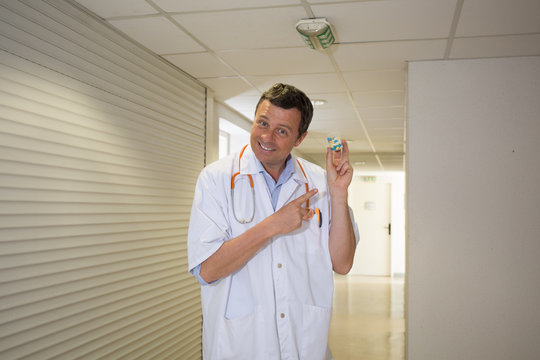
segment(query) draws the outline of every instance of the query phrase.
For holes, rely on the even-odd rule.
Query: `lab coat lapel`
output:
[[[295,199],[299,196],[305,193],[305,188],[306,180],[301,171],[298,164],[296,157],[291,154],[294,167],[294,171],[292,175],[287,182],[283,184],[280,192],[279,197],[277,204],[276,210],[280,209],[284,205],[289,202]]]
[[[252,175],[258,174],[258,168],[256,163],[256,159],[255,155],[252,150],[250,145],[248,145],[245,150],[243,155],[241,159],[240,169],[240,173],[243,175],[251,174]]]

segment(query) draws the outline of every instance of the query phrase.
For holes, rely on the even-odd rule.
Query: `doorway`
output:
[[[349,191],[349,204],[353,210],[360,237],[356,252],[354,264],[350,274],[355,275],[405,277],[405,177],[404,172],[360,172],[354,176]]]
[[[350,205],[353,209],[359,232],[360,240],[357,246],[353,268],[351,270],[352,275],[390,276],[390,231],[391,227],[390,206],[390,190],[391,184],[379,182],[376,182],[376,177],[368,176],[362,177],[356,177],[354,181],[355,185],[351,187],[350,195],[352,200]]]

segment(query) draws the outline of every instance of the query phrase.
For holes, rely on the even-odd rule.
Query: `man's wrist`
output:
[[[331,200],[333,202],[340,203],[344,202],[342,203],[348,204],[348,191],[344,190],[346,191],[338,191],[330,192]]]

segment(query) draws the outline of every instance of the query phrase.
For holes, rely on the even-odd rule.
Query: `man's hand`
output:
[[[313,189],[308,192],[300,196],[296,199],[285,205],[275,213],[267,219],[270,219],[275,224],[277,233],[280,234],[285,234],[297,229],[301,226],[303,220],[310,220],[314,214],[313,210],[305,207],[303,207],[305,202],[319,192],[317,189]]]
[[[346,196],[348,188],[352,180],[353,173],[353,169],[349,161],[349,153],[347,141],[342,140],[342,151],[334,153],[330,148],[327,148],[326,166],[327,174],[327,179],[331,195],[332,196]],[[340,153],[340,157],[334,156]]]

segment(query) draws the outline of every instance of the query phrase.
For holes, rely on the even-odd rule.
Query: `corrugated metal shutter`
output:
[[[182,72],[128,40],[91,15],[65,1],[0,0],[0,355],[0,359],[199,359],[201,355],[201,319],[199,286],[187,272],[187,228],[196,177],[204,164],[205,89]]]

